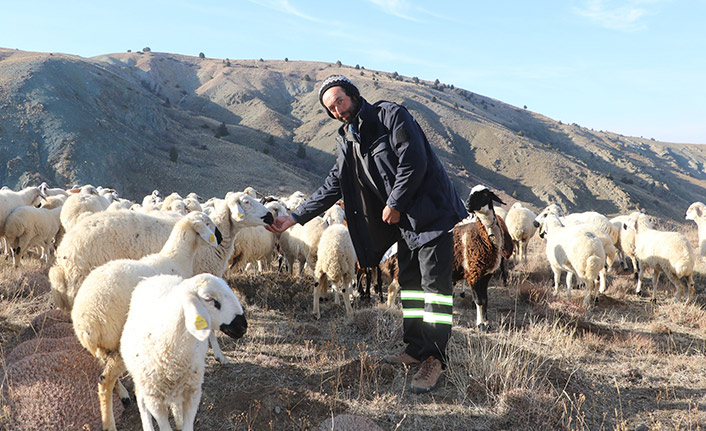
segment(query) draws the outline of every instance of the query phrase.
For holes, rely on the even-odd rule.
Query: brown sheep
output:
[[[472,292],[477,311],[476,326],[480,329],[487,329],[488,324],[487,315],[487,305],[488,301],[487,290],[488,284],[494,272],[500,267],[503,257],[505,242],[505,233],[500,224],[499,219],[495,215],[492,203],[494,201],[504,204],[498,197],[485,186],[479,185],[473,188],[466,203],[468,211],[476,215],[476,222],[455,225],[453,230],[454,242],[454,262],[452,276],[452,281],[466,280]],[[513,247],[511,241],[509,247]]]

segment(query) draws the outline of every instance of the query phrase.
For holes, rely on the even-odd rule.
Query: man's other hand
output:
[[[400,212],[386,205],[382,213],[382,220],[386,223],[391,224],[395,224],[399,222],[400,220]]]

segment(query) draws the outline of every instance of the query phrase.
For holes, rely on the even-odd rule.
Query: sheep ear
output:
[[[182,307],[184,312],[185,324],[186,328],[194,337],[200,341],[204,341],[209,337],[211,330],[211,318],[196,292],[189,292],[182,300]]]
[[[222,241],[218,238],[220,237],[222,238],[216,227],[215,231],[210,228],[207,224],[200,222],[195,225],[195,229],[197,233],[201,236],[201,238],[205,241],[210,245],[216,246]]]
[[[503,205],[505,205],[505,204],[496,194],[491,192],[492,200],[499,203]]]
[[[244,211],[240,203],[236,202],[235,203],[235,208],[233,208],[234,218],[237,221],[242,221],[244,217]]]

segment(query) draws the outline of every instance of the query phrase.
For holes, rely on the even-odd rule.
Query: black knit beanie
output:
[[[359,100],[360,94],[358,88],[346,77],[342,75],[332,75],[324,80],[319,90],[319,100],[321,104],[326,110],[326,111],[331,118],[335,118],[333,115],[324,104],[322,99],[323,95],[329,88],[337,86],[343,87],[349,97],[354,97]]]

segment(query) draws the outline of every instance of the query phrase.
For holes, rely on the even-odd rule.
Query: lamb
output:
[[[223,280],[209,274],[200,274],[186,280],[172,275],[163,275],[148,278],[138,284],[133,293],[120,344],[125,365],[134,382],[137,402],[144,430],[152,430],[152,416],[156,419],[160,430],[171,430],[167,414],[171,406],[177,428],[186,431],[192,430],[201,397],[205,366],[205,359],[208,346],[207,340],[217,328],[235,340],[242,337],[248,328],[242,307],[237,297]],[[154,303],[159,303],[160,307],[155,311]]]
[[[136,285],[144,278],[161,274],[171,274],[187,277],[193,276],[195,254],[198,247],[205,244],[216,246],[221,240],[221,234],[211,219],[203,213],[191,213],[179,221],[174,227],[168,239],[159,253],[146,256],[139,260],[121,259],[111,261],[93,270],[84,281],[76,296],[71,314],[74,330],[81,345],[102,362],[104,368],[98,388],[103,430],[116,430],[112,408],[112,392],[119,377],[125,370],[119,351],[121,334],[127,316],[131,295]],[[126,390],[120,384],[119,389],[121,399],[129,399]],[[211,341],[215,351],[219,351],[214,335]],[[155,311],[155,303],[150,303],[150,307]]]
[[[634,214],[623,216],[619,216],[620,223],[619,248],[624,255],[624,260],[630,259],[633,266],[633,275],[636,281],[639,277],[639,263],[635,255],[635,230],[627,229],[627,224],[631,222],[631,218],[639,218],[642,225],[651,228],[653,227],[647,215],[640,213],[632,213]]]
[[[93,215],[81,221],[74,230],[66,234],[56,251],[56,260],[49,273],[55,305],[62,310],[71,311],[74,298],[83,281],[92,269],[112,260],[129,258],[136,259],[159,251],[167,239],[178,217],[158,212],[155,215],[132,211],[117,211],[110,213],[106,212]],[[228,261],[233,253],[235,237],[241,228],[272,223],[273,218],[270,212],[256,200],[242,193],[235,193],[226,200],[216,200],[214,211],[209,215],[223,234],[223,241],[216,249],[208,248],[198,250],[195,262],[196,273],[207,272],[221,277],[227,268]]]
[[[513,245],[518,261],[527,262],[527,250],[528,242],[536,232],[537,228],[534,224],[536,216],[534,213],[519,202],[515,202],[510,209],[504,219],[509,233],[512,239]]]
[[[42,252],[41,256],[48,264],[50,255],[54,243],[59,241],[62,228],[60,221],[60,213],[63,208],[59,207],[50,210],[28,206],[21,206],[14,209],[7,218],[5,224],[5,233],[13,258],[13,265],[17,266],[22,254],[32,247],[39,247]]]
[[[664,272],[676,289],[675,298],[676,303],[680,300],[682,294],[686,294],[685,290],[688,288],[687,302],[692,300],[694,291],[694,283],[693,274],[695,263],[695,256],[694,251],[689,241],[683,234],[676,232],[665,232],[656,230],[644,223],[639,212],[635,212],[630,215],[631,219],[624,228],[635,232],[635,256],[638,262],[639,269],[636,293],[641,294],[642,278],[645,268],[651,268],[653,272],[653,291],[652,302],[656,301],[656,293],[660,274]],[[686,277],[686,284],[681,281]]]
[[[230,260],[230,271],[236,271],[245,268],[254,263],[257,263],[257,272],[263,272],[265,265],[269,265],[274,259],[277,239],[275,234],[268,231],[262,226],[245,227],[239,231],[235,238],[235,247],[234,252]]]
[[[581,225],[573,226],[564,226],[556,214],[547,214],[542,222],[539,232],[541,238],[546,237],[546,255],[554,275],[554,294],[558,294],[559,283],[562,271],[567,271],[567,297],[571,298],[571,285],[572,275],[576,276],[586,287],[584,298],[584,306],[588,308],[592,304],[592,299],[595,295],[595,282],[604,268],[606,259],[603,244],[596,234]]]
[[[4,237],[5,227],[5,222],[10,213],[16,208],[20,206],[38,206],[42,197],[45,197],[39,187],[28,187],[18,192],[7,189],[8,190],[0,190],[0,237]]]
[[[326,228],[325,222],[322,217],[315,217],[304,225],[296,224],[281,234],[279,240],[280,249],[285,258],[288,263],[288,269],[291,274],[294,263],[299,261],[299,273],[304,274],[304,265],[307,264],[311,269],[315,268],[317,257],[317,247],[322,234]]]
[[[706,205],[698,201],[691,204],[687,210],[685,219],[694,221],[697,225],[698,231],[699,255],[703,258],[706,257]]]
[[[500,267],[504,242],[504,235],[495,215],[492,202],[504,203],[498,196],[483,185],[476,185],[471,191],[466,203],[469,213],[474,213],[476,217],[476,222],[459,223],[453,229],[453,242],[454,260],[452,274],[452,278],[454,282],[465,279],[472,291],[477,313],[476,327],[480,329],[488,328],[487,311],[488,298],[487,293],[488,284],[494,272]]]
[[[336,305],[339,303],[339,295],[343,296],[347,319],[352,319],[353,313],[351,302],[352,287],[355,276],[356,253],[347,227],[342,224],[335,224],[323,230],[318,246],[319,257],[316,262],[314,276],[317,281],[314,288],[313,303],[313,313],[318,320],[320,316],[319,302],[321,298],[327,295],[329,281],[333,284]]]

